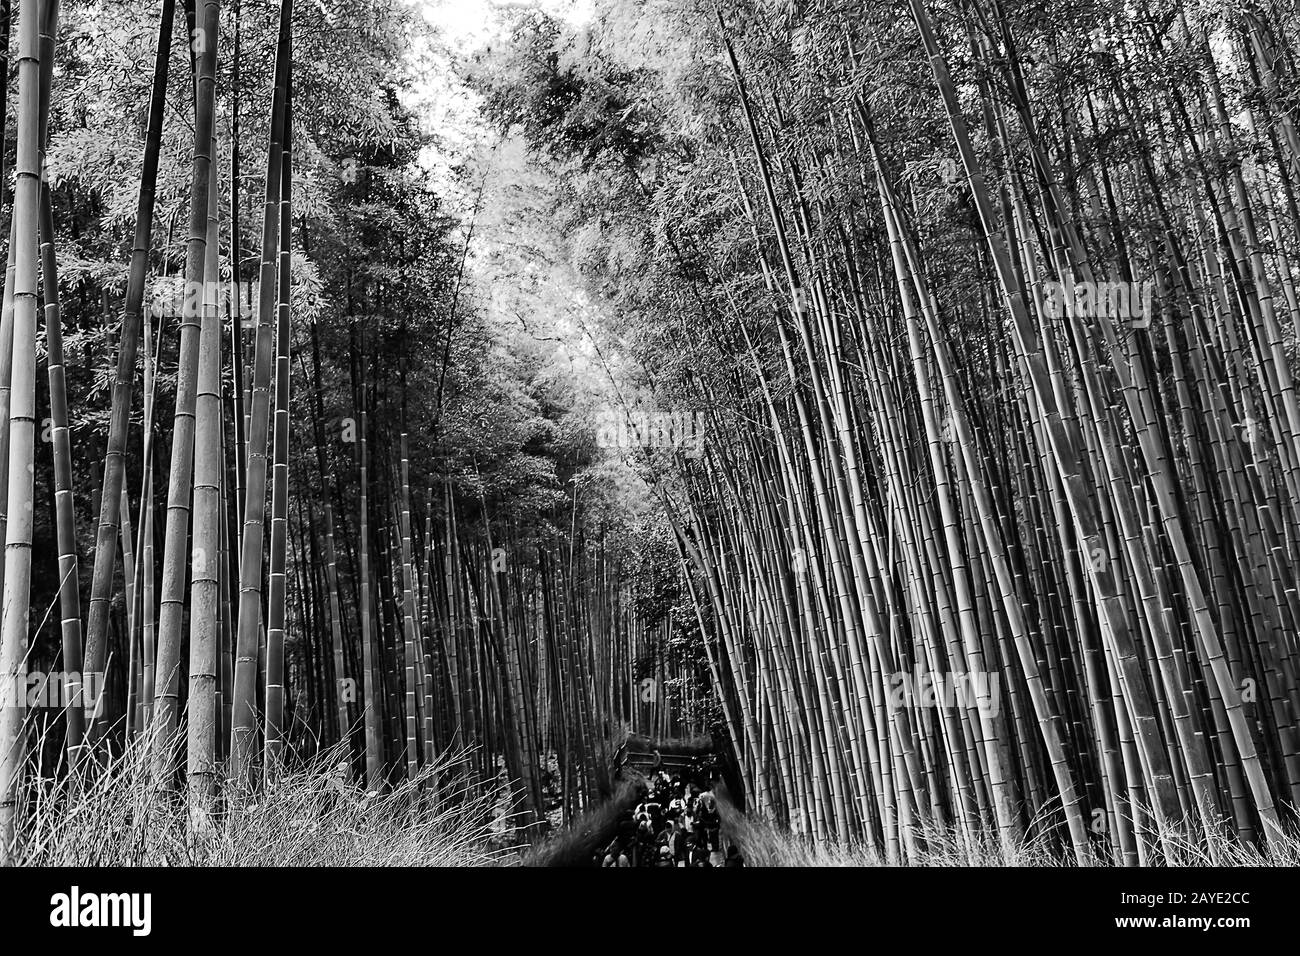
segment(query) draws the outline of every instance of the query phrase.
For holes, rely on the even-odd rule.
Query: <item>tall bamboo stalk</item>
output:
[[[283,745],[284,697],[284,644],[285,640],[289,445],[290,357],[291,317],[290,313],[292,212],[291,205],[292,62],[290,50],[286,80],[279,218],[280,236],[276,333],[276,355],[271,527],[269,568],[265,740],[265,768],[272,774],[280,762]]]
[[[262,626],[262,577],[267,487],[267,450],[270,419],[270,387],[275,345],[273,315],[277,315],[278,286],[276,282],[279,237],[280,193],[283,171],[282,156],[291,32],[292,0],[282,0],[266,172],[258,313],[249,427],[237,621],[230,771],[231,778],[243,785],[251,784],[255,770],[259,644]]]
[[[40,109],[40,21],[38,0],[24,0],[20,3],[18,66],[19,98],[12,243],[14,250],[13,361],[8,425],[9,445],[3,597],[0,630],[0,866],[13,859],[18,790],[24,759],[24,699],[15,699],[18,688],[24,686],[29,626],[35,447],[35,416],[37,257],[42,116]]]
[[[213,155],[219,15],[218,0],[204,0],[192,45],[199,45],[195,81],[195,125],[190,200],[190,217],[185,266],[186,300],[180,328],[179,361],[171,449],[155,676],[155,714],[151,729],[155,775],[169,785],[174,770],[175,742],[180,710],[180,671],[187,574],[190,555],[188,545],[194,470],[197,390],[200,371],[200,340],[205,301],[215,302],[215,291],[207,288],[209,214]],[[207,549],[205,563],[214,563],[217,556],[216,537],[195,543]],[[219,367],[219,345],[209,359]],[[203,501],[205,508],[217,508],[217,499]],[[210,516],[205,513],[201,518],[207,527]],[[200,626],[211,627],[215,620],[204,622]]]

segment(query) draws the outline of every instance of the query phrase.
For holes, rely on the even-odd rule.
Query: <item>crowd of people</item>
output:
[[[649,781],[641,800],[632,812],[620,821],[618,833],[594,862],[602,866],[693,867],[742,866],[743,862],[735,846],[724,846],[716,798],[712,791],[659,770]]]

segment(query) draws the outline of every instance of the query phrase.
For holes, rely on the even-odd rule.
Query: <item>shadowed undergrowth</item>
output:
[[[626,779],[618,783],[610,798],[592,806],[528,852],[519,865],[531,867],[566,867],[587,866],[598,849],[609,843],[616,833],[621,817],[633,809],[638,802],[641,783],[639,779]]]

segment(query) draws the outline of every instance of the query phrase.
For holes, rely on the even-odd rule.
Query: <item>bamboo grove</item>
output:
[[[1296,256],[1298,249],[1295,10],[1266,4],[1018,4],[997,0],[913,0],[897,5],[659,3],[655,18],[617,6],[581,47],[552,22],[520,22],[514,76],[485,81],[498,120],[518,126],[568,181],[567,230],[599,220],[601,248],[575,245],[573,254],[623,317],[621,334],[659,408],[687,408],[707,419],[703,456],[657,451],[642,466],[670,522],[752,808],[818,840],[865,842],[893,862],[920,859],[930,840],[956,839],[966,849],[1045,838],[1069,859],[1134,864],[1176,859],[1179,847],[1234,839],[1267,847],[1293,833],[1300,794],[1297,552]]]
[[[165,0],[152,13],[67,2],[69,51],[62,51],[59,0],[4,3],[6,53],[17,66],[15,116],[9,254],[0,337],[0,447],[6,464],[4,606],[0,660],[0,842],[5,860],[19,855],[35,798],[109,771],[117,754],[145,752],[156,784],[188,808],[190,826],[200,832],[291,766],[327,753],[341,757],[340,777],[373,792],[452,761],[457,777],[431,799],[503,790],[505,820],[529,837],[608,792],[613,740],[626,729],[687,738],[705,729],[707,682],[686,646],[695,626],[653,589],[676,580],[667,538],[659,537],[659,561],[630,547],[615,523],[589,518],[578,473],[592,455],[580,442],[534,453],[537,409],[493,428],[500,409],[534,402],[489,362],[483,343],[491,338],[463,284],[467,247],[414,162],[422,141],[388,74],[411,22],[399,4],[342,5]],[[119,43],[150,52],[144,110],[121,119],[122,90],[108,103],[116,127],[96,115],[91,89]],[[134,168],[92,169],[100,145],[78,137],[100,121]],[[132,208],[108,207],[114,175]],[[250,173],[249,151],[266,165]]]
[[[197,831],[236,814],[289,768],[328,754],[346,784],[372,792],[419,780],[432,801],[499,792],[502,824],[531,837],[607,795],[620,736],[713,737],[734,765],[739,802],[815,842],[866,845],[888,862],[916,862],[952,840],[969,855],[1039,843],[1065,861],[1136,865],[1294,842],[1300,798],[1300,405],[1295,390],[1300,190],[1295,10],[1283,4],[1164,0],[1148,4],[927,0],[845,5],[744,0],[601,0],[581,27],[520,7],[463,73],[497,146],[453,170],[473,206],[453,213],[422,159],[438,144],[409,105],[419,78],[402,65],[419,24],[407,4],[162,0],[145,12],[81,0],[0,0],[6,58],[0,213],[10,224],[0,341],[0,464],[6,477],[0,663],[0,841],[9,860],[29,834],[32,801],[72,789],[136,751]],[[537,222],[510,220],[529,201]]]

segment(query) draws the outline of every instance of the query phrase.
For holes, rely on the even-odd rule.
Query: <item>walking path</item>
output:
[[[652,769],[646,780],[640,801],[620,817],[616,836],[594,856],[593,863],[600,866],[679,867],[715,867],[744,865],[735,845],[729,846],[722,833],[713,782],[719,779],[710,757],[695,757],[686,762],[672,759],[673,770],[663,769],[664,759],[654,751],[658,769]]]

